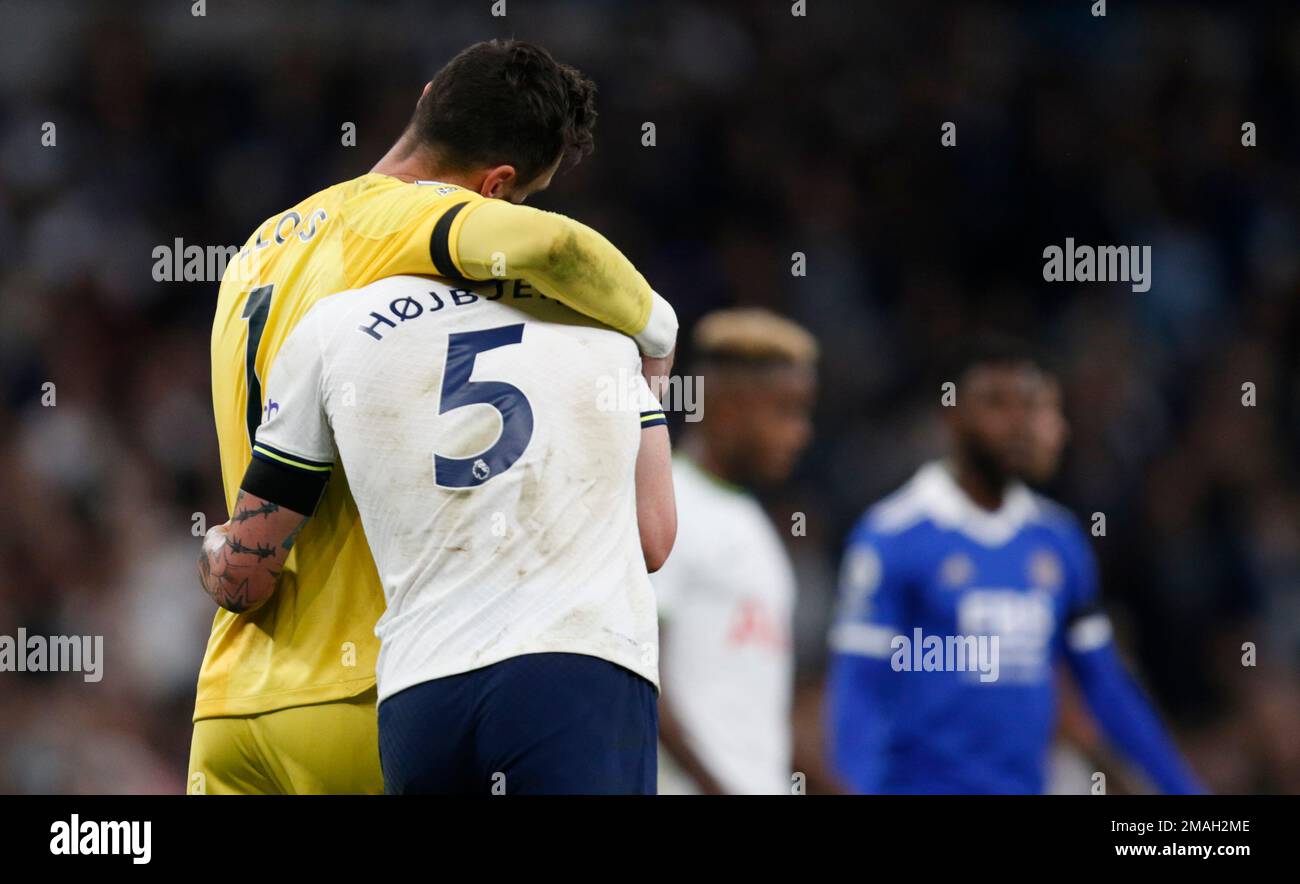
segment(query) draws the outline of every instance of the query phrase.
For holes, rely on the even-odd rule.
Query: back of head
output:
[[[532,181],[559,159],[570,166],[591,152],[593,143],[595,85],[574,68],[557,62],[545,48],[519,40],[492,40],[473,44],[458,54],[437,73],[417,105],[409,130],[418,142],[434,150],[447,168],[462,170],[510,164],[515,167],[521,181]]]
[[[693,338],[694,357],[705,382],[703,435],[714,468],[730,481],[746,485],[768,485],[785,481],[812,435],[811,413],[815,397],[815,365],[819,348],[812,334],[792,321],[762,308],[741,308],[712,312],[697,323]]]
[[[1021,338],[998,330],[982,329],[972,332],[945,361],[944,378],[960,385],[963,378],[973,369],[983,367],[1023,366],[1041,370],[1042,362],[1034,348]]]
[[[716,311],[705,316],[697,324],[692,338],[695,357],[702,366],[725,366],[761,368],[778,366],[811,367],[817,359],[818,347],[816,340],[809,332],[794,322],[763,308],[737,308]]]

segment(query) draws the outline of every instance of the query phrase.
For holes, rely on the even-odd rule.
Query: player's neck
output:
[[[986,474],[961,458],[952,458],[951,465],[955,480],[964,493],[980,508],[994,513],[1001,508],[1005,497],[1006,482],[1003,478]]]
[[[725,459],[718,455],[715,446],[711,446],[701,434],[692,433],[686,436],[679,447],[684,455],[688,458],[701,470],[715,479],[727,485],[740,488],[744,485],[733,475],[736,471],[730,468]]]
[[[405,133],[376,164],[372,169],[371,173],[391,176],[407,182],[422,181],[437,181],[460,186],[476,192],[479,188],[480,181],[474,180],[473,176],[464,172],[445,168],[432,152],[413,144]]]

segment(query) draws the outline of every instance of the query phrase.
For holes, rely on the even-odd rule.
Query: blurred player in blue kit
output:
[[[852,791],[867,793],[1036,793],[1044,791],[1047,755],[1057,720],[1056,664],[1064,661],[1108,741],[1161,791],[1180,794],[1203,791],[1116,654],[1110,621],[1100,606],[1095,563],[1085,531],[1068,511],[1025,486],[1051,473],[1064,436],[1064,425],[1044,418],[1052,387],[1029,351],[1011,339],[988,338],[977,341],[957,368],[955,403],[944,410],[950,457],[924,466],[899,490],[869,509],[851,532],[842,568],[839,605],[830,637],[832,661],[828,694],[829,741],[836,773]]]

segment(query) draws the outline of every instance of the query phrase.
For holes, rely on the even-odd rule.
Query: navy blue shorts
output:
[[[378,709],[380,753],[387,794],[656,794],[658,716],[656,690],[649,681],[620,666],[592,656],[563,653],[538,653],[516,657],[476,670],[417,684],[384,700]]]

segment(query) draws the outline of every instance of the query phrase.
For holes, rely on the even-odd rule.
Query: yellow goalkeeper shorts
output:
[[[194,723],[187,786],[188,794],[383,794],[383,781],[378,750],[376,692],[374,688],[356,697],[252,715],[201,719]]]

